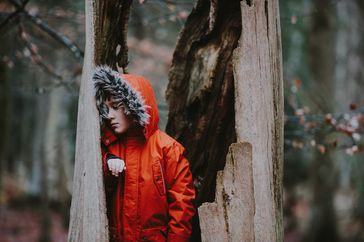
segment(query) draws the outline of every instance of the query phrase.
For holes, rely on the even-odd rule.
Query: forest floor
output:
[[[38,209],[24,208],[0,208],[0,242],[32,242],[47,241],[41,239],[41,227],[42,217]],[[67,231],[64,227],[62,223],[62,218],[60,214],[56,212],[52,211],[50,214],[50,236],[49,242],[67,242]]]

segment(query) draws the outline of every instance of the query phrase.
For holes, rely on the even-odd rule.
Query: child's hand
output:
[[[108,167],[110,171],[111,171],[114,176],[118,177],[119,173],[126,169],[124,161],[118,158],[111,158],[107,160]]]

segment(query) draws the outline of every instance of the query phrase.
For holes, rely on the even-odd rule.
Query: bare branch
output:
[[[0,29],[1,29],[7,25],[11,20],[12,18],[16,17],[19,13],[23,12],[26,5],[29,1],[30,0],[25,0],[25,1],[21,3],[23,4],[19,4],[19,8],[18,6],[15,11],[9,15],[8,15],[4,21],[0,23]]]
[[[33,23],[60,43],[69,49],[79,61],[82,61],[84,54],[84,52],[66,36],[56,31],[38,17],[27,12],[24,12],[26,17]]]
[[[23,43],[25,47],[29,52],[31,57],[31,60],[36,64],[44,71],[49,74],[53,77],[60,81],[63,81],[62,76],[54,72],[52,67],[51,66],[46,64],[42,61],[44,59],[37,53],[36,49],[32,43],[28,40],[27,35],[22,25],[19,25],[19,35],[20,39]]]
[[[22,13],[22,10],[17,9],[17,10],[7,16],[7,17],[4,21],[0,23],[0,29],[4,28],[11,20],[11,19],[16,17],[21,11]]]
[[[80,48],[67,37],[64,35],[58,32],[52,28],[40,18],[38,16],[31,14],[24,9],[25,5],[29,0],[25,0],[24,2],[20,3],[19,3],[15,0],[9,0],[9,2],[15,6],[17,10],[15,10],[24,13],[25,17],[28,19],[39,28],[45,32],[49,35],[54,39],[69,49],[80,62],[83,60],[84,53],[83,52]]]

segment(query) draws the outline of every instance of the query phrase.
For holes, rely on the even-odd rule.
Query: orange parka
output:
[[[109,223],[110,241],[166,241],[171,242],[188,241],[191,233],[191,219],[195,212],[193,201],[195,197],[195,192],[188,162],[184,156],[184,147],[158,128],[159,116],[155,96],[149,81],[140,76],[132,75],[121,75],[119,81],[125,81],[137,94],[137,98],[145,108],[147,120],[136,128],[131,129],[121,136],[115,135],[106,125],[102,131],[102,158]],[[112,176],[107,166],[107,158],[116,156],[125,161],[126,169],[118,177]]]

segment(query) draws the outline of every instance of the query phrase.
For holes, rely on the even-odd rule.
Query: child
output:
[[[149,81],[140,76],[126,74],[122,75],[106,66],[98,66],[94,74],[93,79],[95,89],[96,103],[102,120],[102,132],[101,139],[103,167],[109,224],[110,240],[114,242],[125,241],[166,241],[171,242],[188,241],[191,233],[191,219],[195,212],[193,201],[195,197],[195,192],[188,161],[183,155],[184,151],[183,146],[158,128],[159,116],[155,96]]]

